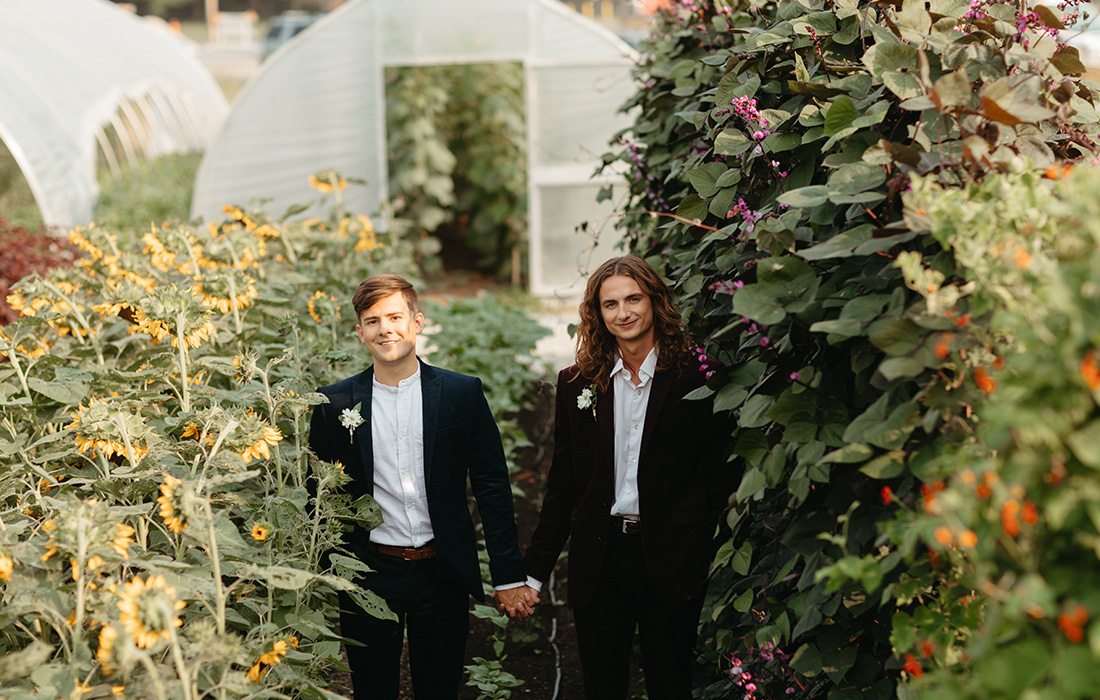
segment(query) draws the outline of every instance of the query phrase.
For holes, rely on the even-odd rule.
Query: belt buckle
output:
[[[631,535],[640,533],[640,519],[635,517],[620,516],[621,518],[621,533]]]

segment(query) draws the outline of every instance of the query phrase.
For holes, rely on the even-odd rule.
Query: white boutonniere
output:
[[[356,404],[353,408],[346,408],[340,414],[339,418],[340,422],[349,432],[349,442],[354,442],[354,431],[365,422],[360,412],[361,402]]]
[[[594,419],[596,416],[596,389],[594,385],[590,385],[581,391],[577,399],[577,407],[582,410],[591,408]]]

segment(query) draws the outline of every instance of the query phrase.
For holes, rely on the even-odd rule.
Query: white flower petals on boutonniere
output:
[[[594,420],[596,415],[596,389],[594,385],[590,385],[581,391],[577,399],[577,407],[582,410],[591,408]]]
[[[354,442],[354,431],[365,422],[360,412],[361,403],[357,403],[353,408],[344,409],[340,414],[339,418],[340,422],[349,432],[349,442]]]

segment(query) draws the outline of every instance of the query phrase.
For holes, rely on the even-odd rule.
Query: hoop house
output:
[[[174,35],[121,10],[106,0],[53,0],[46,2],[0,1],[0,119],[0,136],[20,167],[47,225],[66,226],[89,222],[98,194],[96,175],[99,158],[116,173],[125,162],[163,154],[204,148],[229,109],[214,80]]]
[[[611,254],[615,238],[609,233],[598,240],[575,232],[576,225],[586,221],[610,233],[611,204],[594,201],[603,181],[591,177],[612,135],[628,121],[617,109],[633,91],[630,72],[636,53],[612,33],[553,0],[415,0],[354,0],[323,19],[279,50],[241,94],[213,146],[208,150],[197,176],[192,215],[214,217],[227,202],[245,203],[269,198],[265,205],[275,214],[292,204],[315,198],[306,185],[309,174],[328,168],[368,181],[368,187],[348,190],[346,200],[353,209],[373,212],[388,193],[384,70],[389,67],[504,62],[522,62],[525,71],[528,156],[530,275],[532,291],[542,294],[575,293],[587,261]]]

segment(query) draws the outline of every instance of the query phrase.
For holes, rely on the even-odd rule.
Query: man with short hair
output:
[[[373,359],[373,366],[359,374],[318,390],[330,400],[314,407],[308,444],[320,459],[343,463],[352,481],[346,487],[353,497],[371,493],[381,509],[384,523],[368,533],[356,528],[349,537],[348,547],[373,570],[359,583],[384,599],[398,620],[384,620],[364,612],[351,598],[341,593],[341,631],[344,636],[363,645],[346,647],[356,700],[397,700],[399,687],[399,666],[404,634],[408,632],[412,682],[416,700],[454,700],[461,682],[469,624],[469,597],[483,598],[474,526],[467,502],[467,479],[477,500],[498,601],[515,614],[530,611],[521,600],[524,575],[515,526],[512,496],[500,436],[482,389],[481,379],[425,365],[416,355],[416,341],[425,324],[414,287],[398,275],[380,275],[361,282],[353,297],[358,337]]]
[[[589,278],[581,305],[577,336],[576,364],[561,371],[557,385],[553,454],[540,519],[525,556],[529,602],[538,602],[536,591],[547,581],[567,540],[571,540],[568,567],[568,601],[574,612],[586,695],[591,700],[623,700],[627,697],[630,658],[635,630],[639,632],[648,696],[657,700],[690,699],[695,643],[707,574],[714,552],[714,532],[732,489],[734,471],[723,458],[729,429],[714,417],[711,401],[684,399],[706,380],[667,285],[645,261],[630,255],[608,260]]]

